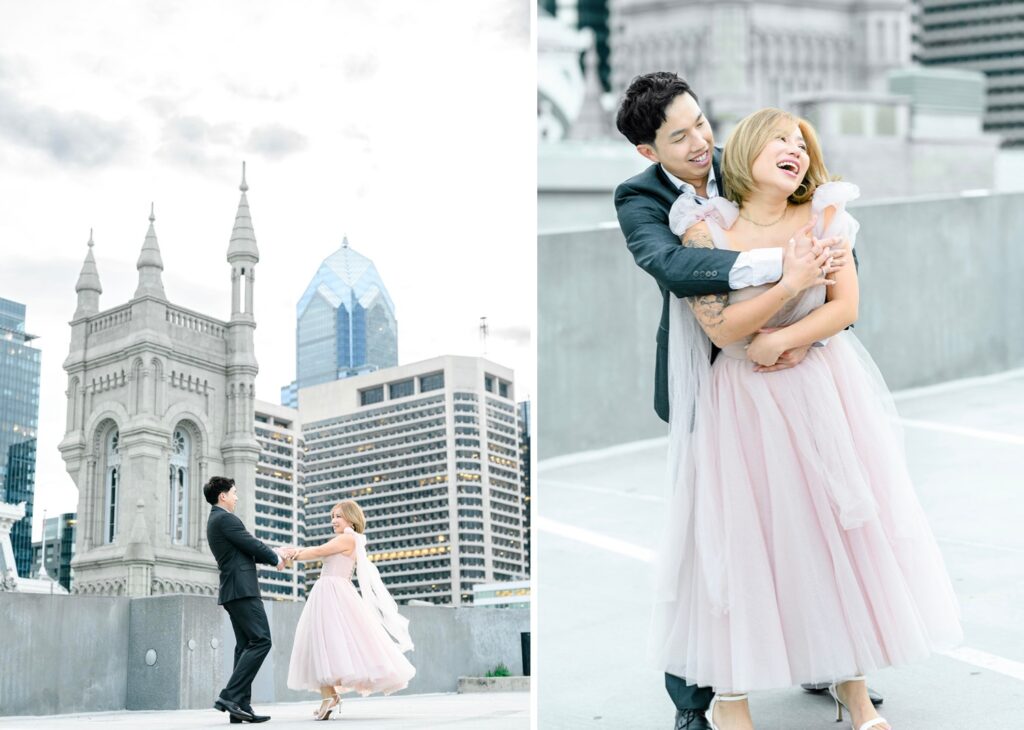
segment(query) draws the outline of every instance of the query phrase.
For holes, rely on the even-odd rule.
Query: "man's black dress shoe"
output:
[[[220,711],[230,713],[232,720],[237,719],[241,721],[253,722],[254,715],[236,703],[222,697],[218,697],[214,703],[214,708]]]
[[[802,684],[801,687],[806,691],[816,694],[824,693],[830,685],[829,683],[819,683],[815,684]],[[873,705],[877,707],[883,704],[884,700],[882,696],[868,686],[867,690],[869,697]]]
[[[233,724],[246,722],[257,723],[265,722],[270,720],[272,716],[266,715],[260,715],[256,714],[251,705],[241,705],[242,708],[253,716],[251,720],[244,720],[232,715],[229,721]]]
[[[710,730],[703,710],[677,710],[673,730]]]

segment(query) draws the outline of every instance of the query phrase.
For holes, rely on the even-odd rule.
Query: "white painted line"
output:
[[[893,397],[897,401],[921,397],[944,394],[952,391],[974,387],[981,387],[1001,383],[1011,379],[1024,378],[1024,369],[1014,369],[990,375],[958,379],[916,388],[910,388],[892,392]]]
[[[636,500],[647,501],[658,503],[663,503],[665,499],[657,496],[631,492],[623,490],[619,490],[563,481],[546,479],[540,479],[538,482],[542,488],[546,487],[560,489],[570,489],[589,493]]]
[[[536,527],[543,531],[614,553],[645,562],[653,562],[655,557],[655,551],[602,534],[546,518],[542,516],[534,522]]]
[[[1019,554],[1024,554],[1024,548],[976,542],[951,538],[937,538],[938,542],[947,544],[991,550]]]
[[[538,461],[536,467],[537,474],[548,470],[581,464],[666,446],[668,442],[667,436],[650,439],[630,442],[600,449],[572,453]]]
[[[929,421],[902,418],[898,420],[902,425],[912,428],[955,434],[973,438],[1017,445],[1024,445],[1024,436],[964,427]]]
[[[1024,680],[1024,663],[1008,659],[967,647],[962,647],[941,653],[946,656],[977,667],[1000,673],[1019,680]]]

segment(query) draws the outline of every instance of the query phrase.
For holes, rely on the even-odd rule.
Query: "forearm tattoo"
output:
[[[698,321],[708,335],[714,339],[714,334],[725,324],[724,310],[728,304],[728,294],[715,294],[686,298]],[[689,229],[683,236],[682,246],[692,248],[715,248],[708,230],[702,226]]]

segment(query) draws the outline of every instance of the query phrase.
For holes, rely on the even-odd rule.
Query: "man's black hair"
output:
[[[235,484],[234,480],[220,476],[212,476],[203,488],[204,495],[207,501],[212,505],[217,505],[220,494],[228,492]]]
[[[662,71],[640,75],[634,78],[627,89],[616,116],[616,127],[633,145],[654,144],[657,131],[666,120],[666,109],[678,95],[688,93],[697,101],[697,97],[687,82],[674,73]]]

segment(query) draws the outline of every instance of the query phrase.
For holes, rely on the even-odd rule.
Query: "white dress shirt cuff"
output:
[[[784,248],[765,248],[747,251],[740,253],[729,275],[730,288],[739,289],[777,282],[782,277],[782,267]]]

